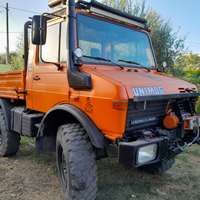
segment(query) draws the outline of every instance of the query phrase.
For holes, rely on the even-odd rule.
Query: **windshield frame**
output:
[[[146,34],[147,38],[148,38],[149,44],[152,54],[152,58],[155,64],[155,66],[154,68],[150,67],[151,68],[147,67],[151,70],[155,70],[159,67],[157,67],[157,63],[153,47],[150,37],[149,33],[147,31],[140,29],[137,28],[127,24],[122,24],[121,22],[110,20],[112,19],[105,18],[101,16],[97,16],[93,14],[82,11],[77,11],[76,14],[76,37],[77,41],[76,44],[78,48],[79,46],[79,36],[78,25],[79,15],[81,15],[93,18],[113,24],[127,28],[131,30],[145,34]],[[91,60],[84,60],[85,65],[86,64],[99,65],[105,65],[106,62],[106,65],[110,65],[113,66],[114,64],[105,61],[101,62],[95,62]],[[124,63],[121,62],[120,65],[124,66],[122,67],[142,68],[140,65]]]

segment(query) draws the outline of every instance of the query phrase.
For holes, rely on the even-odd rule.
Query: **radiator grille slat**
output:
[[[148,101],[146,102],[134,102],[131,100],[129,100],[127,117],[126,124],[126,131],[127,131],[137,130],[149,127],[148,128],[155,126],[157,126],[161,124],[165,116],[165,111],[167,104],[169,100]]]

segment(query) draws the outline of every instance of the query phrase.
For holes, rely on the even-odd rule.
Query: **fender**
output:
[[[10,131],[11,131],[11,111],[14,106],[11,102],[10,99],[8,99],[0,98],[0,107],[2,108],[4,116],[5,116],[7,130]]]
[[[66,122],[77,122],[77,121],[81,123],[87,132],[88,135],[91,141],[95,147],[100,148],[104,148],[106,144],[106,139],[104,135],[102,133],[96,126],[92,120],[80,109],[72,105],[68,104],[63,104],[54,107],[47,112],[41,122],[40,126],[38,130],[37,137],[43,137],[47,134],[44,133],[47,126],[48,126],[47,121],[51,122],[52,125],[53,121],[54,123],[55,117],[53,118],[54,113],[57,113],[57,117],[58,116],[63,119],[64,117],[65,122],[62,119],[62,122],[56,124],[60,125],[59,126]],[[48,128],[48,133],[49,134],[53,134],[51,133],[49,133],[49,131],[51,132],[52,128]],[[62,115],[62,116],[59,115],[59,111]],[[55,119],[58,121],[59,121],[57,118]],[[65,114],[62,113],[64,112]],[[51,120],[48,119],[50,118]]]

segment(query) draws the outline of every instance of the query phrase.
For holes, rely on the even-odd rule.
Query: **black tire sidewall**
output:
[[[0,155],[4,157],[9,156],[14,154],[18,151],[20,143],[20,139],[21,139],[19,134],[15,132],[11,131],[8,131],[7,128],[6,120],[3,112],[1,108],[0,110],[0,119],[1,137],[0,154]]]
[[[96,198],[97,186],[98,177],[96,172],[97,168],[95,159],[95,155],[94,151],[93,146],[88,136],[86,131],[80,123],[71,123],[60,126],[57,133],[56,148],[56,153],[57,165],[62,194],[65,200],[84,199],[93,200]]]
[[[3,125],[4,121],[1,115],[0,116],[0,124],[1,138],[0,153],[0,155],[4,156],[2,155],[4,155],[5,143],[5,138],[6,140],[5,135],[5,131],[7,130],[4,130],[4,126]],[[0,111],[0,115],[2,113],[1,109]]]
[[[59,129],[57,136],[56,145],[56,158],[57,166],[59,177],[60,185],[61,187],[61,191],[63,196],[68,198],[71,199],[72,197],[73,196],[69,196],[71,189],[70,183],[70,179],[71,179],[69,170],[70,168],[69,164],[69,160],[68,156],[70,156],[65,152],[68,152],[67,145],[66,145],[64,140],[63,140]],[[58,158],[59,160],[59,156],[58,154],[60,145],[62,147],[64,156],[65,156],[66,163],[67,169],[66,168],[67,172],[67,180],[66,178],[67,184],[67,190],[66,188],[61,177],[61,173],[62,173],[60,170],[59,162]]]

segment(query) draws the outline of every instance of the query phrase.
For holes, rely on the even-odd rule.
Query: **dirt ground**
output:
[[[98,184],[97,200],[168,200],[200,200],[200,146],[196,145],[185,153],[178,156],[176,160],[176,164],[169,170],[161,175],[151,175],[139,170],[126,170],[114,160],[107,159],[97,162],[98,168],[98,175],[99,179]],[[58,177],[56,170],[55,154],[44,154],[38,155],[34,154],[34,147],[28,145],[28,146],[21,148],[17,154],[8,158],[4,158],[0,157],[0,200],[63,200],[60,189]]]
[[[52,169],[36,159],[33,154],[34,150],[32,147],[28,147],[28,150],[18,151],[17,155],[7,158],[0,158],[0,200],[9,200],[13,199],[20,200],[61,200],[63,199],[60,191],[60,187],[58,177],[56,173],[54,173]],[[52,155],[45,155],[45,157],[49,157],[49,160],[56,157]],[[49,162],[47,158],[45,158],[45,162]]]

